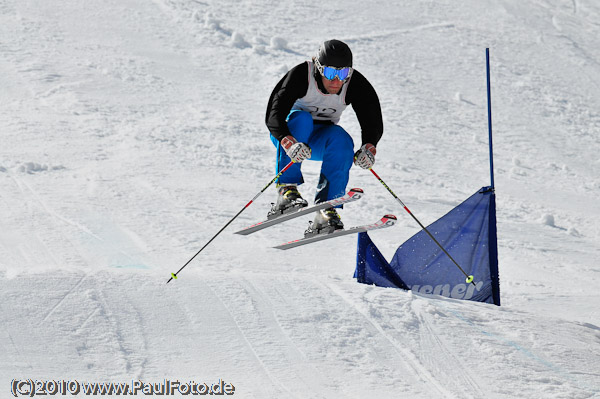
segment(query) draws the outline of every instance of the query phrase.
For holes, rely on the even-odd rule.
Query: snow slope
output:
[[[0,304],[0,398],[10,397],[11,380],[27,378],[103,382],[186,380],[232,383],[241,398],[591,398],[600,397],[600,208],[597,198],[600,193],[600,5],[591,0],[530,0],[405,2],[346,2],[334,5],[315,1],[149,0],[60,1],[8,0],[0,2]],[[432,222],[489,182],[485,80],[485,47],[491,50],[496,182],[502,308],[357,284],[353,279],[356,240],[349,237],[281,253],[270,246],[301,236],[306,220],[300,219],[244,238],[231,232],[263,217],[276,192],[271,188],[169,285],[166,281],[274,176],[274,152],[262,120],[271,89],[286,70],[313,55],[322,39],[344,39],[354,51],[355,65],[373,83],[381,98],[386,132],[379,145],[376,171],[426,225]],[[372,221],[390,211],[400,218],[396,228],[370,234],[387,258],[419,228],[370,174],[353,168],[350,185],[365,188],[365,198],[341,211],[346,225]],[[314,194],[319,164],[306,163],[303,194],[310,199]],[[351,109],[340,122],[359,142],[359,127]]]

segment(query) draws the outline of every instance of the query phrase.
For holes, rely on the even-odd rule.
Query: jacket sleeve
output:
[[[347,104],[351,104],[357,116],[361,129],[361,134],[362,144],[370,143],[376,146],[383,134],[383,123],[380,103],[376,91],[364,76],[354,69],[349,85],[346,97]]]
[[[270,96],[266,112],[265,120],[267,127],[272,135],[279,141],[286,136],[290,134],[287,124],[286,119],[296,100],[305,96],[308,89],[308,63],[304,62],[291,69],[276,85]]]

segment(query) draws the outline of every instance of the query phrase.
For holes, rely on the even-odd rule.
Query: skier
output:
[[[320,45],[317,55],[289,70],[277,84],[271,94],[266,113],[266,123],[277,151],[277,173],[293,159],[294,163],[278,180],[278,197],[269,214],[270,218],[294,209],[308,205],[296,188],[304,182],[301,170],[301,162],[308,159],[322,162],[315,203],[323,202],[345,194],[349,176],[349,171],[353,163],[365,169],[370,169],[375,162],[376,146],[383,133],[383,126],[380,103],[375,90],[365,77],[352,67],[352,52],[346,44],[338,40],[328,40]],[[343,228],[343,224],[334,207],[317,212],[309,231],[317,233],[324,229],[331,231]],[[361,128],[361,146],[355,153],[353,139],[338,123],[343,111],[351,103]]]

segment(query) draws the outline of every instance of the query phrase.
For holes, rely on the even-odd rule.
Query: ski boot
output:
[[[302,198],[295,185],[286,185],[279,188],[279,194],[276,203],[273,203],[271,209],[267,215],[267,219],[272,219],[282,215],[308,206],[308,202]]]
[[[309,226],[304,235],[308,237],[320,234],[328,234],[332,233],[336,230],[340,230],[344,228],[343,222],[342,222],[338,213],[334,208],[326,208],[318,211],[313,222],[309,222]]]

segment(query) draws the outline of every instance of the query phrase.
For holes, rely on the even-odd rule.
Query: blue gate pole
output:
[[[491,187],[493,191],[495,188],[494,179],[493,156],[492,126],[491,94],[490,73],[490,67],[489,48],[486,48],[486,60],[487,82],[487,91],[488,113],[488,118],[489,140],[489,153],[490,165]]]

